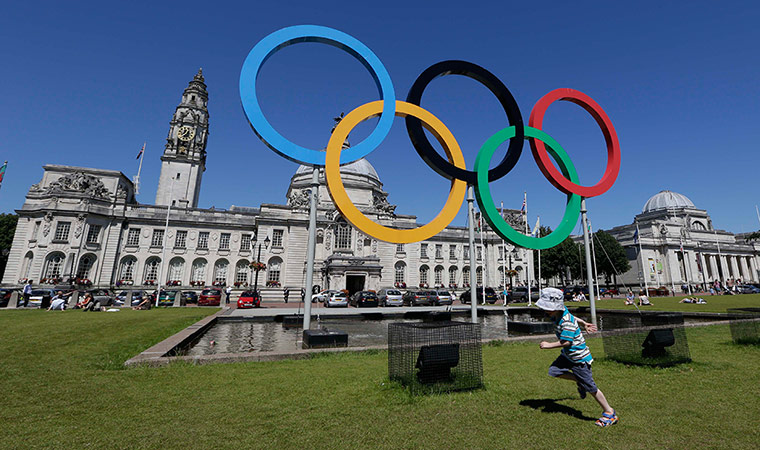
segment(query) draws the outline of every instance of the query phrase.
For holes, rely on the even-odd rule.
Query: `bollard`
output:
[[[14,290],[11,294],[8,305],[7,306],[8,309],[15,309],[18,307],[19,297],[20,297],[19,292]]]
[[[182,298],[182,291],[178,290],[175,295],[174,300],[172,307],[179,307],[184,306],[184,302]]]
[[[76,289],[69,298],[68,302],[67,303],[67,308],[72,308],[78,303],[79,299],[80,292]]]

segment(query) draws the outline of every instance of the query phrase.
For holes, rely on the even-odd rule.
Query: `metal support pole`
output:
[[[303,331],[310,330],[311,308],[311,292],[313,284],[313,275],[315,254],[316,236],[316,225],[317,205],[319,197],[319,167],[313,167],[310,197],[309,231],[307,252],[306,283],[304,290],[305,294],[304,299],[304,308]]]
[[[476,268],[475,259],[476,255],[475,242],[475,234],[474,201],[473,186],[469,184],[468,189],[467,204],[468,202],[469,230],[470,266],[470,291],[471,317],[472,323],[478,323],[477,312],[476,274]]]
[[[166,242],[168,238],[169,221],[172,203],[174,183],[175,179],[176,178],[172,177],[170,187],[170,194],[166,216],[164,234],[162,240],[162,255],[161,259],[157,284],[156,302],[155,306],[158,307],[159,303],[159,299],[162,291],[161,286],[164,275],[164,271],[166,254]],[[220,305],[221,307],[221,300]]]
[[[592,323],[597,326],[596,305],[596,297],[594,289],[594,278],[592,275],[592,266],[589,233],[587,223],[587,216],[586,199],[582,196],[581,203],[581,208],[582,222],[584,241],[587,276],[589,291],[589,295],[591,314]]]

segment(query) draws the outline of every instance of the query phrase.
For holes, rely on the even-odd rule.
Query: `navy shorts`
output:
[[[586,391],[594,395],[598,390],[593,378],[591,366],[589,363],[575,363],[571,361],[563,355],[560,355],[551,365],[549,369],[548,374],[554,378],[566,373],[570,373],[574,375],[577,381],[577,384]]]

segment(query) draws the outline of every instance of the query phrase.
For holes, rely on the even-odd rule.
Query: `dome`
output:
[[[665,190],[656,194],[649,199],[644,206],[642,212],[643,213],[664,209],[685,208],[689,207],[694,208],[695,206],[692,201],[685,196],[681,194],[667,190]]]
[[[379,181],[379,177],[373,166],[365,159],[363,158],[356,161],[341,166],[341,174],[344,175],[349,174],[365,176],[373,179]],[[312,171],[312,167],[310,166],[301,165],[298,169],[295,175],[310,175]]]

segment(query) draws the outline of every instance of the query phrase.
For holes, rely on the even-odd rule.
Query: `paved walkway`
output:
[[[385,316],[402,316],[408,313],[420,313],[436,311],[442,312],[450,310],[458,314],[469,314],[471,310],[470,305],[457,304],[450,306],[383,307],[367,308],[326,308],[318,304],[312,304],[312,316],[331,317],[359,317],[369,314],[381,314]],[[241,319],[262,318],[274,318],[275,316],[304,314],[303,304],[293,303],[283,304],[273,304],[263,303],[261,308],[243,309],[230,308],[221,315],[225,317],[232,317]],[[507,308],[497,305],[478,305],[479,315],[485,310],[491,313],[503,312]]]

